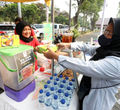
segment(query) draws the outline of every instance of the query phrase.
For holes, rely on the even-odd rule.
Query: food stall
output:
[[[61,73],[59,73],[60,68],[57,68],[56,72],[58,72],[57,75],[52,76],[51,71],[45,70],[44,72],[44,69],[40,67],[39,68],[38,70],[34,72],[34,55],[33,50],[30,46],[15,44],[14,43],[15,36],[10,41],[9,45],[5,45],[4,41],[5,42],[9,39],[11,39],[11,38],[4,36],[5,38],[2,42],[3,45],[1,45],[0,54],[0,71],[2,78],[4,86],[4,91],[0,96],[0,106],[1,110],[37,110],[41,109],[43,110],[43,106],[44,106],[44,110],[46,110],[49,108],[53,110],[51,106],[46,105],[46,101],[48,96],[47,94],[51,91],[51,97],[53,98],[55,93],[60,99],[58,103],[61,104],[67,104],[65,107],[69,110],[77,110],[78,108],[78,100],[75,88],[75,83],[72,83],[72,78],[69,80],[68,76],[66,79],[65,73],[64,75],[63,73],[61,78]],[[43,94],[47,95],[44,97],[45,101],[45,102],[41,104],[41,98],[39,98],[41,93],[41,90],[45,91],[45,85],[49,86],[49,87],[46,93]],[[67,101],[69,99],[64,99],[65,97],[65,91],[68,92],[66,97],[70,96],[69,104]],[[42,46],[45,48],[40,48],[39,52],[43,51],[46,51],[45,46]],[[57,89],[55,89],[53,85],[56,81],[57,83]],[[51,46],[51,47],[55,52],[56,50],[56,46]],[[51,104],[51,105],[55,105],[57,104],[52,104],[53,103],[53,99],[51,99]],[[67,86],[64,86],[66,82]],[[75,82],[74,79],[73,82]],[[48,83],[51,82],[51,84]],[[62,109],[63,108],[59,109],[62,110]],[[66,72],[61,72],[64,73]]]

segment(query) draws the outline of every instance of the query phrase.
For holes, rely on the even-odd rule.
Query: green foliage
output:
[[[60,12],[60,11],[57,7],[55,10],[55,23],[67,24],[68,26],[69,22],[69,15],[66,11]]]
[[[26,21],[31,24],[38,23],[38,24],[42,23],[46,21],[46,9],[45,5],[41,4],[42,3],[39,3],[35,4],[21,4],[22,17],[24,21]],[[12,4],[8,4],[4,6],[5,7],[0,6],[0,22],[6,22],[4,21],[14,22],[14,20],[17,16],[18,18],[18,7],[17,3],[10,3]],[[62,12],[61,13],[59,8],[56,8],[55,13],[55,22],[58,23],[65,24],[69,24],[69,20],[68,16],[69,17],[68,13],[64,11]],[[50,16],[49,14],[49,21],[51,17]]]
[[[93,28],[94,30],[95,24],[95,23],[99,17],[99,14],[98,13],[100,12],[104,2],[104,0],[83,0],[82,4],[79,3],[80,1],[81,0],[76,0],[78,3],[78,7],[76,14],[75,18],[74,16],[75,21],[75,25],[76,24],[80,23],[77,21],[77,18],[79,14],[84,15],[82,16],[86,18],[82,20],[85,20],[82,22],[87,23],[88,22],[88,18],[90,18],[91,22],[90,20],[91,24],[90,22],[91,27],[90,25],[92,31]],[[86,26],[84,23],[85,27],[86,27]]]
[[[76,38],[80,36],[80,32],[76,29],[74,29],[73,31],[72,29],[73,35],[73,37]]]

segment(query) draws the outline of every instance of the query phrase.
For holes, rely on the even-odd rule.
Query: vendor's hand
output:
[[[44,56],[49,59],[54,59],[58,60],[58,57],[59,55],[51,50],[52,49],[46,48],[49,50],[47,52],[43,52]]]
[[[59,50],[65,49],[66,48],[70,48],[70,43],[58,43],[57,45]]]

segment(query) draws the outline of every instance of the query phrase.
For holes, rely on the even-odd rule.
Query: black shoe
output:
[[[0,94],[4,92],[4,91],[1,87],[0,90]]]

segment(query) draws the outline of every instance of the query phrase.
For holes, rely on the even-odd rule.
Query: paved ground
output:
[[[79,41],[90,42],[92,37],[93,40],[96,40],[99,35],[99,32],[92,32],[88,33],[84,35],[77,38],[76,37],[76,41]],[[118,100],[114,106],[112,110],[120,110],[120,89],[116,95],[116,97]]]

